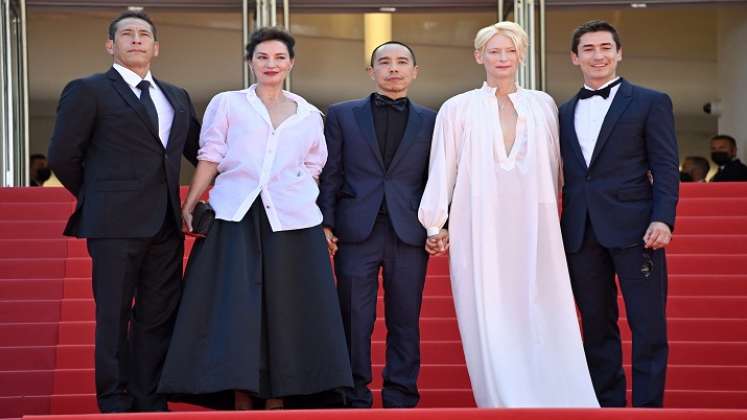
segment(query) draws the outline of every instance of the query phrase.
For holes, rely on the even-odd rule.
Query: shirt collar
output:
[[[488,85],[487,81],[484,81],[482,87],[478,90],[486,94],[493,95],[494,97],[497,89],[496,87],[492,87]],[[507,95],[513,99],[513,97],[517,95],[522,89],[522,88],[517,82],[516,87],[516,91],[513,92]]]
[[[127,84],[133,88],[137,88],[137,86],[142,80],[146,80],[150,82],[150,87],[157,88],[151,72],[149,70],[145,77],[141,78],[138,74],[131,70],[117,63],[113,63],[113,67],[122,77]]]
[[[316,112],[323,116],[323,113],[313,105],[309,103],[302,97],[298,95],[288,91],[282,90],[283,94],[288,98],[296,102],[297,106],[297,115],[304,115],[310,113]],[[241,91],[246,94],[248,99],[253,100],[260,100],[256,92],[257,83],[250,85],[250,87]]]
[[[614,78],[598,88],[599,89],[594,89],[589,86],[585,84],[584,85],[585,88],[592,91],[596,90],[600,90],[603,89],[609,85],[620,79],[620,76]],[[619,87],[619,85],[612,88],[613,89]]]

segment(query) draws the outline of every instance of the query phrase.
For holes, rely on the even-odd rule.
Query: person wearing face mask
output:
[[[706,182],[706,177],[710,170],[710,164],[706,158],[699,156],[688,156],[684,160],[680,174],[680,182]]]
[[[185,272],[185,288],[176,321],[173,338],[164,366],[159,391],[180,400],[217,408],[252,409],[263,405],[265,409],[342,404],[342,388],[352,387],[352,377],[330,261],[321,224],[323,216],[315,202],[318,194],[317,180],[328,156],[321,112],[302,97],[281,89],[295,62],[294,37],[279,28],[263,28],[252,33],[245,56],[257,82],[247,89],[220,93],[213,98],[206,109],[199,143],[198,166],[182,209],[186,229],[192,232],[193,212],[199,200],[214,180],[209,199],[216,217],[205,238],[196,240]]]
[[[527,53],[528,39],[526,32],[514,22],[501,22],[481,29],[474,39],[474,56],[477,63],[484,66],[486,79],[482,86],[448,99],[438,113],[431,152],[428,179],[419,209],[419,219],[429,234],[427,248],[441,253],[448,246],[453,297],[468,371],[475,401],[479,407],[598,407],[584,355],[563,248],[556,202],[562,181],[556,104],[546,92],[522,89],[517,83],[517,73]],[[448,218],[448,233],[443,229]]]
[[[43,186],[46,181],[51,177],[51,171],[47,165],[47,159],[45,155],[41,154],[34,154],[30,156],[29,171],[29,186]]]
[[[723,134],[719,134],[710,139],[711,158],[718,166],[718,170],[715,175],[711,178],[710,182],[747,181],[747,165],[743,164],[736,156],[737,150],[736,141],[734,137]]]

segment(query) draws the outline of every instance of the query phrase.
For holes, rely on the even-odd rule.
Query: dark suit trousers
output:
[[[88,250],[93,262],[92,274],[94,299],[96,303],[95,361],[96,391],[99,408],[102,412],[140,411],[162,411],[167,409],[166,400],[156,393],[162,367],[172,334],[176,312],[182,289],[181,281],[183,253],[183,240],[169,211],[159,232],[151,238],[121,239],[87,239]]]
[[[423,247],[411,246],[401,241],[397,236],[387,215],[379,215],[369,238],[362,242],[352,243],[341,242],[335,258],[335,268],[338,284],[338,293],[351,360],[354,384],[349,400],[352,407],[372,407],[373,400],[368,386],[372,380],[371,361],[371,337],[375,323],[379,272],[383,268],[385,315],[387,330],[386,365],[383,374],[382,398],[384,407],[415,407],[419,400],[417,382],[420,366],[420,342],[419,319],[428,256]]]
[[[624,248],[606,248],[598,243],[591,224],[587,220],[583,244],[579,252],[567,254],[573,292],[582,317],[584,347],[594,389],[602,407],[620,407],[626,405],[626,381],[623,369],[620,333],[618,323],[617,287],[614,276],[618,275],[625,305],[627,319],[632,333],[632,355],[633,407],[662,407],[668,355],[666,320],[667,274],[665,253],[663,249],[653,251],[644,249],[643,243]]]

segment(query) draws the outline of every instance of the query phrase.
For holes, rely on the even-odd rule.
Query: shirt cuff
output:
[[[428,237],[439,234],[441,230],[440,228],[436,227],[429,227],[431,228],[427,228],[427,235]]]

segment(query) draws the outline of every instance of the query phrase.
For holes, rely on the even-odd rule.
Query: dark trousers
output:
[[[95,359],[96,392],[99,409],[103,412],[144,411],[165,411],[167,407],[166,399],[156,394],[162,367],[171,337],[177,308],[182,290],[181,280],[183,253],[183,240],[170,213],[159,232],[151,238],[123,239],[87,239],[88,250],[93,262],[92,275],[94,297],[96,305]]]
[[[633,407],[662,407],[663,401],[668,354],[667,329],[665,312],[667,295],[667,274],[665,253],[663,249],[654,251],[645,249],[642,243],[623,248],[606,248],[598,243],[591,224],[587,221],[582,248],[578,252],[567,254],[573,292],[582,317],[584,348],[593,384],[598,400],[603,407],[621,407],[626,405],[626,380],[623,368],[621,342],[618,324],[617,286],[615,282],[615,273],[619,278],[628,321],[632,333],[632,355]]]
[[[383,374],[382,398],[384,407],[415,407],[419,400],[417,382],[420,366],[420,342],[419,319],[428,256],[423,247],[408,245],[399,239],[386,215],[379,215],[369,239],[358,243],[340,243],[335,259],[335,267],[338,284],[338,293],[351,361],[355,389],[347,396],[352,407],[371,407],[373,402],[368,386],[372,380],[371,359],[371,337],[375,322],[379,271],[383,268],[383,281],[386,325],[387,329],[386,364]]]

